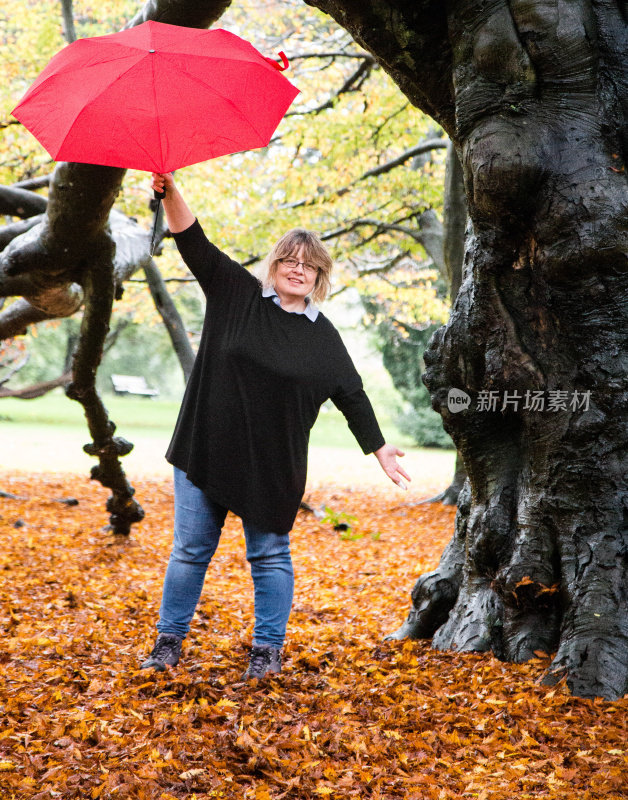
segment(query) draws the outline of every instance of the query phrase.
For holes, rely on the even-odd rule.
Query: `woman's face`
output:
[[[278,262],[275,278],[275,289],[281,301],[286,300],[293,303],[299,300],[304,301],[305,297],[313,290],[317,275],[317,268],[308,268],[309,265],[303,263],[305,257],[303,244],[287,257]]]

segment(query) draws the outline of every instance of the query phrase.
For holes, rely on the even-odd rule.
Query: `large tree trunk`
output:
[[[464,279],[449,323],[435,334],[427,354],[426,383],[446,427],[463,456],[470,477],[465,502],[460,503],[455,535],[435,572],[420,578],[412,593],[413,607],[405,624],[394,636],[431,637],[437,649],[490,650],[505,660],[524,661],[540,650],[555,654],[546,679],[550,683],[563,677],[577,695],[616,698],[628,691],[628,361],[628,210],[625,160],[628,156],[628,36],[626,3],[615,0],[513,0],[487,4],[478,0],[429,1],[323,0],[315,4],[329,11],[369,48],[417,105],[436,116],[456,143],[463,166],[472,226],[467,242]],[[462,390],[471,398],[467,409],[450,397],[450,389]]]
[[[565,677],[575,694],[616,698],[628,691],[628,612],[626,570],[628,553],[627,360],[628,305],[626,292],[627,238],[626,174],[623,170],[625,122],[616,89],[601,63],[608,40],[598,38],[613,21],[584,2],[572,4],[569,24],[560,26],[555,9],[531,15],[530,4],[517,3],[474,40],[475,16],[459,10],[455,31],[461,56],[458,71],[475,70],[478,87],[459,102],[459,126],[467,131],[462,150],[474,228],[467,250],[468,272],[451,321],[432,341],[425,380],[446,427],[461,450],[470,476],[472,499],[466,520],[465,557],[458,594],[445,623],[433,632],[435,647],[468,650],[490,650],[508,660],[523,661],[539,650],[556,653],[546,681]],[[513,88],[518,85],[511,114],[477,116],[476,101],[496,101],[481,83],[481,65],[495,69],[491,55],[515,28],[510,43]],[[450,388],[464,389],[472,397],[470,409],[453,414],[447,406]],[[623,56],[628,53],[624,21],[615,13],[615,30],[624,32]],[[525,400],[536,390],[546,404],[543,411]],[[494,391],[498,406],[482,405],[482,392]],[[438,571],[451,572],[447,556]]]

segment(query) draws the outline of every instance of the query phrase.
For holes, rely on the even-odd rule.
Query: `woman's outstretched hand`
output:
[[[391,444],[385,444],[374,453],[384,471],[391,480],[402,489],[408,489],[404,480],[411,481],[410,477],[401,466],[397,463],[397,456],[402,457],[406,454]]]

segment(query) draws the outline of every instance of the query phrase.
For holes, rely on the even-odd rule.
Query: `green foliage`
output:
[[[352,533],[352,528],[357,521],[357,517],[343,512],[336,512],[330,506],[325,506],[325,515],[321,520],[323,523],[332,525],[333,529],[340,533],[341,538],[354,540],[357,538],[361,538],[363,534],[356,534]]]
[[[422,385],[413,396],[414,405],[396,418],[396,423],[400,431],[411,438],[416,445],[423,447],[445,448],[449,449],[454,447],[451,437],[445,432],[440,415],[432,409],[429,394]]]
[[[438,326],[430,325],[424,328],[417,328],[401,324],[396,320],[381,313],[381,305],[370,299],[365,299],[364,303],[367,311],[367,317],[376,330],[384,365],[391,377],[395,386],[407,404],[406,410],[398,416],[396,422],[401,432],[410,437],[418,446],[451,448],[453,445],[450,437],[443,428],[440,415],[433,411],[429,394],[422,382],[423,353],[432,335]]]
[[[344,541],[358,541],[364,537],[364,533],[355,532],[350,529],[340,532],[339,538]]]

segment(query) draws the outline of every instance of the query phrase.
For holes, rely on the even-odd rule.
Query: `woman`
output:
[[[171,174],[153,174],[152,188],[165,191],[164,206],[168,224],[181,255],[206,295],[207,304],[202,339],[166,458],[174,467],[175,507],[174,544],[165,576],[157,639],[153,651],[140,667],[160,670],[176,665],[228,510],[241,517],[246,539],[246,551],[254,583],[255,615],[253,645],[245,680],[281,671],[281,652],[292,602],[294,580],[288,538],[305,488],[309,434],[322,404],[330,398],[343,413],[365,454],[373,452],[387,475],[401,487],[409,478],[395,458],[404,454],[384,440],[358,374],[335,328],[312,304],[324,299],[329,289],[332,260],[317,235],[298,229],[286,233],[275,245],[265,262],[266,273],[262,283],[210,243],[178,190]]]

